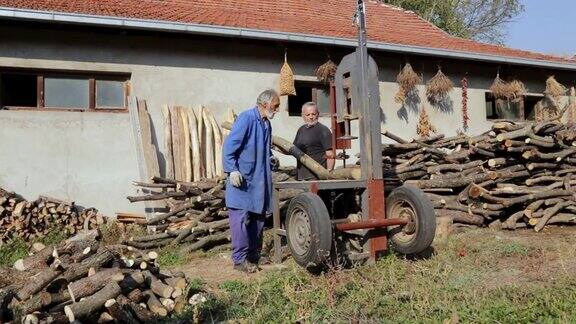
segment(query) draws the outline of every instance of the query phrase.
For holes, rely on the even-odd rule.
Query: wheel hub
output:
[[[290,221],[289,228],[290,242],[294,252],[300,255],[306,254],[310,248],[311,244],[311,234],[310,219],[308,214],[303,210],[298,208],[293,211]]]

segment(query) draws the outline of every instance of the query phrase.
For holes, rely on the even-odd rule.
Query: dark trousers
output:
[[[229,214],[231,234],[232,252],[232,260],[235,265],[241,264],[246,260],[253,263],[258,263],[262,245],[262,236],[265,220],[265,214],[258,214],[239,209],[230,209]]]

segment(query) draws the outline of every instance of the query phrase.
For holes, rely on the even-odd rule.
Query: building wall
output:
[[[329,49],[314,46],[271,43],[223,38],[219,39],[185,35],[99,30],[77,27],[12,24],[1,24],[0,68],[24,68],[81,71],[118,72],[130,74],[132,94],[147,101],[153,125],[153,136],[160,153],[161,170],[163,165],[163,126],[161,108],[163,104],[193,107],[203,105],[212,111],[218,121],[224,120],[228,107],[240,112],[254,105],[256,96],[264,89],[277,86],[279,70],[286,50],[297,80],[313,80],[314,69],[326,60],[326,51],[337,61],[351,50],[338,48]],[[18,192],[30,200],[42,194],[73,200],[84,207],[93,206],[110,216],[117,211],[142,211],[143,205],[129,204],[125,196],[136,193],[130,182],[138,179],[136,152],[128,114],[73,112],[0,111],[0,187]],[[436,65],[441,65],[444,72],[452,78],[456,86],[450,97],[454,105],[446,112],[430,106],[424,99],[424,86],[419,87],[421,99],[438,131],[452,136],[462,127],[460,79],[468,73],[470,126],[468,134],[479,134],[491,125],[485,118],[484,94],[499,68],[517,76],[534,92],[542,92],[545,77],[553,72],[534,69],[514,69],[485,64],[402,56],[389,53],[372,53],[380,68],[381,105],[384,115],[383,127],[405,138],[415,137],[420,103],[402,107],[394,101],[396,74],[407,59],[428,80],[435,72]],[[289,117],[284,97],[280,112],[272,121],[274,134],[291,140],[301,123],[300,117]],[[574,80],[574,74],[557,73],[560,80]],[[281,156],[281,164],[294,165],[294,158]],[[329,120],[323,117],[322,122],[329,126]],[[351,153],[357,153],[356,144]]]

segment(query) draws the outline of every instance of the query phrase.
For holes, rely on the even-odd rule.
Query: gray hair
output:
[[[319,113],[319,110],[316,103],[311,101],[309,102],[307,102],[302,105],[302,107],[301,111],[303,112],[305,109],[306,108],[311,107],[315,107],[317,112]]]
[[[275,90],[271,89],[266,89],[258,95],[257,100],[257,105],[260,106],[271,102],[274,97],[279,97],[278,93]]]

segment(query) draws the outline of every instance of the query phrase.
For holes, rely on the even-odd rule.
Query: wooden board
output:
[[[190,147],[191,149],[190,136],[190,129],[188,119],[188,115],[187,111],[191,109],[182,107],[180,111],[180,117],[182,121],[183,129],[182,135],[184,139],[183,144],[183,152],[184,150],[183,158],[183,162],[184,180],[188,182],[192,181],[192,167],[191,152]]]
[[[173,153],[174,173],[175,180],[182,181],[182,177],[181,170],[182,170],[180,160],[180,138],[179,133],[180,133],[178,113],[179,107],[170,107],[170,113],[172,137],[172,149]]]
[[[166,173],[165,177],[170,179],[174,179],[174,162],[173,158],[172,137],[171,122],[170,111],[167,105],[162,105],[162,111],[164,119],[164,135],[165,155]]]
[[[213,114],[207,111],[207,113],[211,123],[214,142],[215,176],[223,176],[224,174],[223,170],[222,153],[222,137],[220,129]]]
[[[205,135],[203,117],[203,112],[205,108],[202,106],[200,106],[198,111],[197,118],[198,132],[200,148],[200,153],[202,157],[200,160],[201,162],[200,168],[201,172],[201,176],[202,178],[206,177],[206,173],[205,160],[204,158],[205,154]]]
[[[138,100],[137,104],[138,110],[138,116],[140,124],[143,149],[147,173],[148,177],[158,176],[160,175],[158,159],[156,147],[153,143],[152,138],[152,134],[151,123],[149,115],[147,109],[146,100]]]
[[[178,107],[178,122],[179,134],[178,132],[180,148],[179,149],[180,169],[180,174],[182,178],[182,181],[185,181],[186,173],[186,147],[185,138],[189,133],[188,129],[185,129],[184,126],[182,116],[184,108],[182,107]]]
[[[198,133],[198,128],[197,119],[195,113],[193,109],[188,109],[187,112],[190,129],[191,148],[192,154],[192,181],[197,181],[201,180],[201,160],[200,145]]]
[[[205,108],[202,115],[203,119],[204,127],[206,131],[205,146],[206,150],[205,151],[205,156],[206,178],[215,178],[214,151],[213,134],[212,125],[208,115],[209,113]]]

